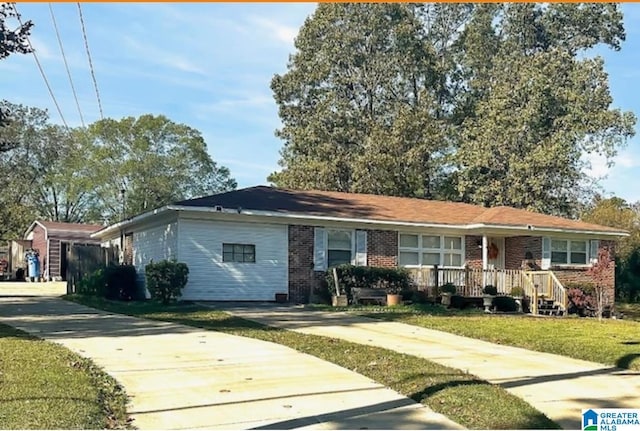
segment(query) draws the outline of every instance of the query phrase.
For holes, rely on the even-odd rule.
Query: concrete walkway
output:
[[[375,320],[348,314],[314,311],[297,307],[263,307],[231,306],[218,306],[240,317],[272,326],[309,334],[328,336],[368,345],[374,345],[425,358],[437,363],[466,371],[492,383],[498,384],[530,404],[566,429],[581,429],[581,410],[591,408],[640,408],[640,373],[560,356],[500,345],[405,324]]]
[[[107,313],[50,297],[0,297],[0,323],[7,324],[60,344],[94,361],[123,385],[131,398],[129,411],[134,419],[133,425],[141,429],[281,429],[302,428],[325,429],[461,429],[459,425],[421,405],[356,373],[277,344],[179,325],[152,321]]]

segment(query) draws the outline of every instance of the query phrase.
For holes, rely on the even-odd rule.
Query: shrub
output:
[[[462,296],[458,295],[452,295],[451,298],[450,307],[453,308],[460,309],[464,309],[468,304],[467,300]]]
[[[341,265],[334,268],[337,272],[341,292],[347,295],[349,302],[353,301],[352,300],[351,288],[369,288],[384,289],[387,293],[398,294],[404,290],[408,290],[412,289],[412,282],[408,271],[402,268],[390,268],[372,267],[348,265]],[[326,272],[326,281],[331,295],[336,295],[336,290],[333,275],[333,267]]]
[[[411,297],[411,301],[416,304],[427,304],[429,301],[428,296],[426,291],[418,290],[414,290]]]
[[[91,273],[84,275],[78,282],[77,293],[81,295],[103,297],[105,296],[106,286],[104,267]]]
[[[567,295],[569,302],[568,312],[571,314],[579,314],[580,316],[584,316],[593,312],[597,307],[596,299],[594,298],[595,286],[590,283],[567,283],[565,287],[567,290]]]
[[[113,265],[104,268],[104,276],[105,290],[104,295],[105,299],[127,301],[144,299],[137,285],[137,279],[135,267],[131,265]]]
[[[440,287],[440,293],[449,293],[453,295],[456,294],[457,290],[456,286],[452,283],[446,283]]]
[[[152,261],[145,266],[145,275],[146,285],[153,299],[161,301],[163,304],[167,304],[173,300],[177,300],[181,296],[183,288],[187,285],[189,270],[187,264],[171,260],[164,260],[156,263]]]
[[[483,292],[484,294],[488,295],[492,295],[494,296],[498,294],[497,289],[495,286],[491,285],[488,285],[484,287]]]
[[[497,311],[502,312],[514,312],[518,310],[517,304],[514,298],[510,296],[496,296],[493,300],[493,305]]]

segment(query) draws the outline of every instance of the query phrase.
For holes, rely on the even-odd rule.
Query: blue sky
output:
[[[293,51],[293,40],[304,20],[316,8],[314,3],[244,3],[226,4],[212,3],[188,4],[166,3],[86,3],[82,5],[89,44],[105,116],[115,118],[153,113],[166,115],[173,120],[187,124],[203,132],[214,161],[230,168],[240,187],[266,183],[266,176],[276,169],[282,142],[273,136],[280,123],[269,84],[273,74],[285,72],[288,57]],[[35,22],[31,39],[68,125],[80,125],[80,118],[74,102],[53,26],[48,3],[19,3],[18,8],[24,18]],[[637,83],[640,77],[640,4],[623,4],[627,39],[620,52],[598,48],[605,59],[615,106],[640,115],[640,91]],[[76,3],[57,3],[52,5],[85,120],[88,124],[100,118],[83,42]],[[0,96],[9,101],[48,109],[53,122],[62,123],[32,56],[14,55],[0,62]],[[640,201],[640,136],[636,136],[616,157],[614,167],[609,170],[601,158],[592,158],[592,173],[605,178],[601,182],[604,191],[632,201]]]

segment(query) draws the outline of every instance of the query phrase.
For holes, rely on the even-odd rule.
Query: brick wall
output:
[[[482,236],[465,236],[465,255],[466,265],[470,268],[480,269],[483,267],[482,256],[482,251],[481,247],[478,247],[478,242],[482,243]]]
[[[367,230],[367,266],[384,267],[396,267],[398,264],[398,231],[380,230]]]
[[[314,271],[313,253],[314,235],[314,227],[310,226],[304,226],[290,225],[288,229],[289,253],[288,282],[289,286],[289,302],[296,303],[308,303],[312,289],[319,287],[321,282],[324,278],[324,271]]]
[[[607,249],[611,252],[610,257],[610,264],[609,268],[604,275],[603,285],[604,289],[605,304],[613,304],[615,296],[615,241],[600,241],[600,250]],[[553,266],[552,270],[560,282],[565,286],[569,283],[587,283],[594,284],[596,281],[588,272],[587,268],[571,267]]]
[[[505,237],[505,269],[522,269],[523,265],[527,263],[526,258],[527,254],[531,253],[532,258],[528,262],[535,265],[535,267],[530,269],[539,269],[541,264],[542,254],[542,237],[525,236]]]

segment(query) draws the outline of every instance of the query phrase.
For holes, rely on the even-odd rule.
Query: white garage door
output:
[[[178,226],[179,260],[187,263],[189,267],[189,281],[183,293],[183,300],[253,301],[273,301],[276,293],[288,293],[288,229],[286,225],[273,225],[180,219]]]

